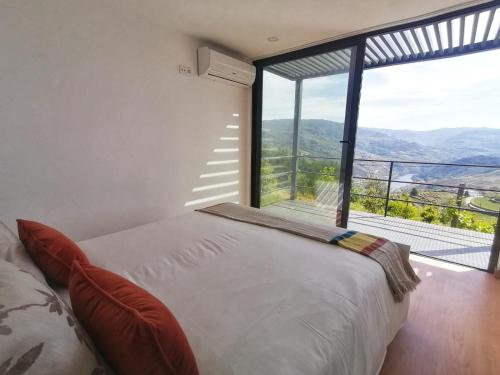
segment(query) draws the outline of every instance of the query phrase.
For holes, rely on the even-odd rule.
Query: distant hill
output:
[[[435,161],[449,161],[460,158],[481,155],[495,155],[500,156],[500,129],[486,128],[444,128],[426,131],[419,131],[387,129],[359,128],[359,139],[362,143],[364,138],[369,138],[376,137],[382,134],[393,139],[397,139],[423,146],[430,157],[438,159]]]
[[[384,129],[359,128],[357,134],[356,153],[356,157],[360,158],[375,159],[404,160],[415,160],[438,161],[440,158],[440,150],[436,148],[417,141],[409,137],[402,135],[392,134]]]
[[[482,174],[486,174],[497,171],[495,169],[489,168],[466,167],[452,166],[443,167],[439,166],[438,167],[428,168],[423,177],[444,178],[468,176],[480,173]],[[491,155],[475,155],[477,156],[461,158],[451,162],[454,164],[460,164],[483,165],[487,166],[490,165],[500,165],[500,157]]]
[[[340,157],[341,145],[338,141],[343,139],[343,125],[337,122],[315,119],[309,120],[302,120],[300,124],[299,135],[299,143],[298,147],[300,154],[330,157]],[[282,149],[291,152],[293,139],[293,119],[279,119],[277,120],[267,120],[263,121],[263,149]]]
[[[488,155],[492,157],[500,157],[500,129],[484,128],[445,128],[427,131],[420,131],[368,128],[358,128],[356,153],[358,157],[374,157],[390,159],[447,162],[464,158],[474,158],[480,156]],[[299,134],[299,151],[306,154],[334,155],[338,155],[340,148],[338,141],[342,139],[343,129],[343,124],[332,121],[316,119],[301,120]],[[293,119],[263,120],[264,144],[270,147],[276,147],[292,150]]]
[[[395,130],[391,129],[366,128],[359,128],[357,133],[356,158],[382,159],[408,161],[443,162],[454,163],[500,165],[500,129],[484,128],[444,128],[427,131]],[[299,134],[299,154],[329,157],[340,157],[341,147],[340,141],[343,137],[343,124],[331,121],[316,119],[301,120]],[[399,165],[395,175],[412,174],[417,178],[425,181],[448,180],[459,177],[474,176],[478,181],[482,179],[490,185],[499,181],[500,171],[494,171],[485,169],[454,167],[420,167]],[[264,152],[275,152],[281,150],[291,154],[292,146],[293,120],[289,119],[263,120],[263,146]]]
[[[436,166],[429,168],[421,168],[419,172],[415,177],[416,180],[433,181],[438,181],[443,184],[456,185],[463,183],[470,187],[488,188],[495,189],[500,189],[500,169],[471,167],[449,166]],[[455,164],[463,164],[500,166],[500,157],[492,155],[477,155],[458,159],[451,162]]]

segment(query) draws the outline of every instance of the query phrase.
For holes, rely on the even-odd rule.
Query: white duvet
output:
[[[143,287],[165,303],[178,319],[189,340],[202,375],[257,375],[264,374],[309,375],[330,374],[374,375],[379,371],[388,345],[406,318],[408,310],[408,296],[403,303],[394,303],[381,267],[373,260],[343,249],[275,230],[229,220],[203,213],[194,212],[171,219],[153,223],[79,243],[92,263],[118,273]]]

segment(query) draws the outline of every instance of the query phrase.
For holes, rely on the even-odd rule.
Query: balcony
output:
[[[495,230],[499,221],[500,190],[487,187],[471,186],[467,182],[468,178],[455,178],[460,184],[438,183],[429,181],[401,179],[402,170],[412,168],[453,168],[457,171],[473,171],[478,168],[496,173],[500,170],[500,166],[418,162],[410,161],[355,159],[348,228],[387,238],[394,241],[410,245],[412,252],[481,269],[488,269]],[[282,169],[289,163],[280,157],[271,159],[275,166],[281,166],[278,173],[263,175],[263,181],[267,178],[276,178],[276,188],[262,193],[262,208],[270,212],[283,216],[288,216],[315,223],[336,225],[337,208],[342,206],[335,164],[339,161],[331,158],[317,158],[328,160],[331,164],[331,174],[307,170],[301,164],[300,159],[311,158],[307,156],[297,156],[299,160],[291,165],[297,165],[297,171]],[[304,186],[299,181],[312,181],[299,177],[306,175],[316,176],[315,183]],[[363,185],[378,184],[378,189],[368,188],[360,188]],[[414,188],[420,188],[421,194],[411,194]],[[446,197],[446,203],[432,198]],[[419,213],[414,218],[406,211]],[[362,168],[363,164],[369,164],[370,168]],[[377,171],[376,176],[366,171]],[[442,218],[448,214],[448,219]]]

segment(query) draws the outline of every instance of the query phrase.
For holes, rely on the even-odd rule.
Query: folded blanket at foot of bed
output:
[[[354,231],[349,231],[343,228],[336,227],[330,228],[306,223],[272,215],[261,210],[231,203],[220,204],[198,210],[198,211],[238,221],[271,228],[283,231],[321,242],[336,245],[368,257],[380,264],[384,271],[391,291],[395,301],[402,301],[407,293],[415,289],[420,280],[409,263],[403,255],[402,250],[397,244],[386,239]]]

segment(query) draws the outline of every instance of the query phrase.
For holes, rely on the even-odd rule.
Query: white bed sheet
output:
[[[271,229],[234,221],[195,211],[175,218],[157,222],[78,243],[92,263],[118,273],[149,291],[167,305],[181,324],[191,345],[202,375],[258,375],[262,374],[311,375],[329,374],[374,375],[379,371],[388,345],[406,319],[408,311],[409,296],[401,303],[395,303],[389,290],[383,270],[376,262],[347,250]]]

